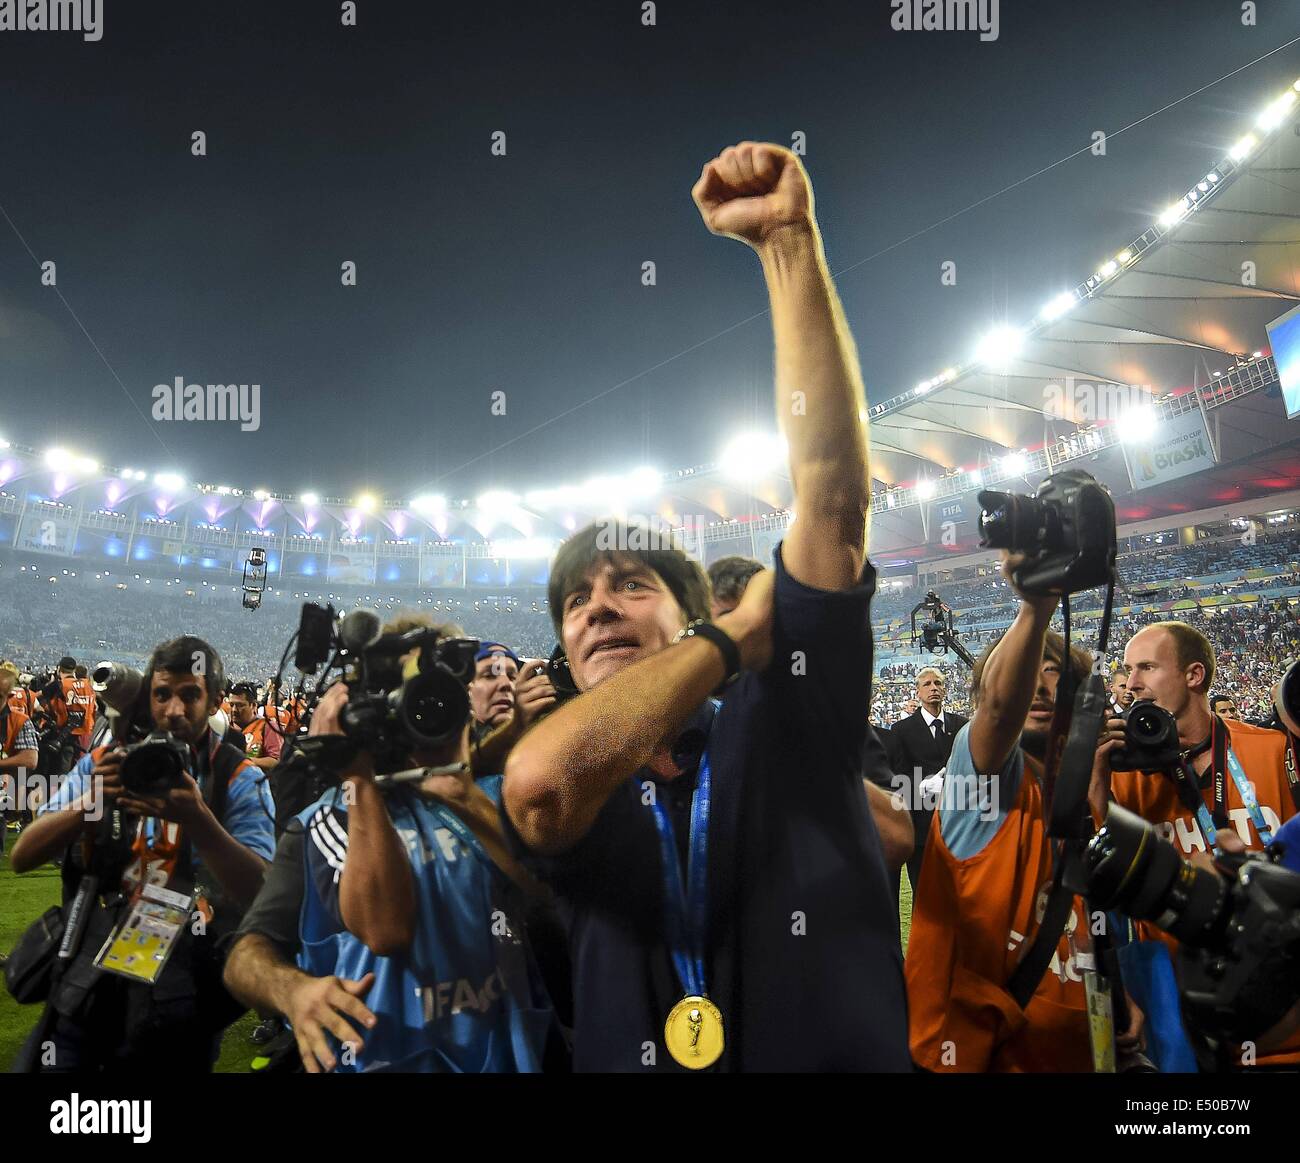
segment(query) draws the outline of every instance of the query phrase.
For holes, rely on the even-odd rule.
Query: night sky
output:
[[[1300,34],[1300,4],[1259,0],[1257,27],[1243,27],[1238,0],[1070,3],[1002,0],[996,42],[972,32],[893,32],[886,0],[812,4],[663,0],[654,27],[642,27],[640,0],[447,6],[359,0],[357,28],[341,27],[339,2],[164,3],[104,0],[104,40],[87,44],[75,33],[0,33],[0,240],[0,435],[42,448],[59,443],[112,464],[178,470],[191,479],[347,496],[365,486],[394,498],[432,488],[457,498],[500,486],[521,491],[647,464],[666,470],[710,460],[736,430],[771,423],[771,341],[758,262],[742,244],[708,235],[688,195],[704,161],[744,137],[788,143],[802,130],[828,253],[863,360],[870,399],[882,400],[964,358],[990,324],[1021,321],[1131,239],[1229,147],[1263,103],[1300,73],[1300,42],[1242,69]],[[188,382],[261,383],[261,428],[150,420],[152,386],[179,376]],[[1082,148],[1084,153],[940,225],[935,224]],[[1235,70],[1243,70],[1116,136],[1117,131]],[[39,261],[57,261],[58,290],[40,286]],[[1110,134],[1105,158],[1085,151],[1098,128]],[[206,132],[208,157],[191,156],[190,133]],[[957,262],[957,286],[940,286],[942,261]],[[357,263],[357,287],[339,285],[344,260]],[[495,130],[507,133],[506,157],[489,152]],[[642,262],[655,262],[657,286],[641,285]],[[506,392],[506,416],[492,415],[492,392]]]

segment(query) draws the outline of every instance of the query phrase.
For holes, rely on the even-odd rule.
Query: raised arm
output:
[[[993,773],[999,771],[1018,742],[1038,689],[1046,634],[1058,599],[1022,595],[1020,607],[1012,624],[987,659],[979,686],[979,700],[971,719],[969,734],[971,757],[978,773]],[[1003,572],[1010,583],[1013,570],[1023,559],[1003,552]]]
[[[783,557],[787,571],[799,582],[823,590],[847,589],[857,583],[865,556],[870,493],[864,392],[856,349],[826,263],[808,176],[797,156],[781,146],[743,141],[707,163],[692,193],[709,230],[746,242],[759,255],[769,294],[775,343],[775,402],[778,421],[787,439],[796,518],[784,540]]]

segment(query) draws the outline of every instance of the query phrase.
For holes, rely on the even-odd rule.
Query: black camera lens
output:
[[[977,496],[982,509],[979,521],[982,546],[1017,552],[1038,553],[1043,547],[1046,518],[1042,505],[1034,498],[1016,494],[982,490]]]
[[[1127,717],[1128,729],[1134,740],[1148,746],[1158,744],[1164,741],[1168,733],[1166,716],[1159,714],[1160,709],[1150,702],[1136,702]]]
[[[1290,733],[1300,735],[1300,661],[1294,661],[1287,669],[1279,682],[1275,698],[1275,709],[1280,720]]]
[[[427,671],[422,671],[408,679],[392,697],[397,718],[414,746],[436,747],[450,740],[467,722],[470,710],[468,694],[462,682],[446,667],[436,667]]]
[[[124,789],[133,794],[158,795],[181,785],[188,760],[188,748],[169,732],[155,732],[139,742],[127,747],[119,771],[119,776]]]
[[[1106,910],[1115,909],[1134,919],[1149,920],[1180,940],[1196,946],[1205,945],[1224,914],[1229,894],[1229,881],[1217,872],[1201,870],[1180,858],[1173,846],[1161,840],[1146,821],[1117,805],[1111,803],[1104,826],[1089,843],[1085,858],[1088,877],[1088,898],[1094,906]]]

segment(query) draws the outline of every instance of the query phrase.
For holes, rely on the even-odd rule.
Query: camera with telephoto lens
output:
[[[1148,699],[1132,703],[1121,715],[1125,722],[1125,738],[1123,746],[1109,753],[1110,770],[1115,771],[1172,772],[1178,768],[1180,752],[1177,722],[1172,714]]]
[[[1012,574],[1016,585],[1024,592],[1036,595],[1065,595],[1107,584],[1113,578],[1116,553],[1116,515],[1110,493],[1087,472],[1067,470],[1044,479],[1032,496],[984,490],[977,495],[982,511],[979,519],[981,546],[1028,554],[1029,559]]]
[[[1085,853],[1086,885],[1082,888],[1092,908],[1118,911],[1134,919],[1150,921],[1182,942],[1182,1000],[1189,1024],[1205,1035],[1236,1042],[1257,1037],[1277,1023],[1300,998],[1300,876],[1278,865],[1280,845],[1273,845],[1262,854],[1220,854],[1212,871],[1185,861],[1144,819],[1112,803],[1103,828],[1092,838]]]
[[[184,775],[190,765],[190,752],[187,745],[168,731],[152,731],[141,739],[126,746],[119,770],[119,777],[124,789],[132,795],[157,796],[184,784]]]

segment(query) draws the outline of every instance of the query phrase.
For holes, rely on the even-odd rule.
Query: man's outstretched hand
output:
[[[692,196],[707,226],[713,233],[739,239],[756,248],[768,241],[775,233],[788,229],[810,229],[813,222],[813,196],[808,176],[797,156],[789,150],[775,144],[744,141],[723,151],[705,166],[692,191]]]

